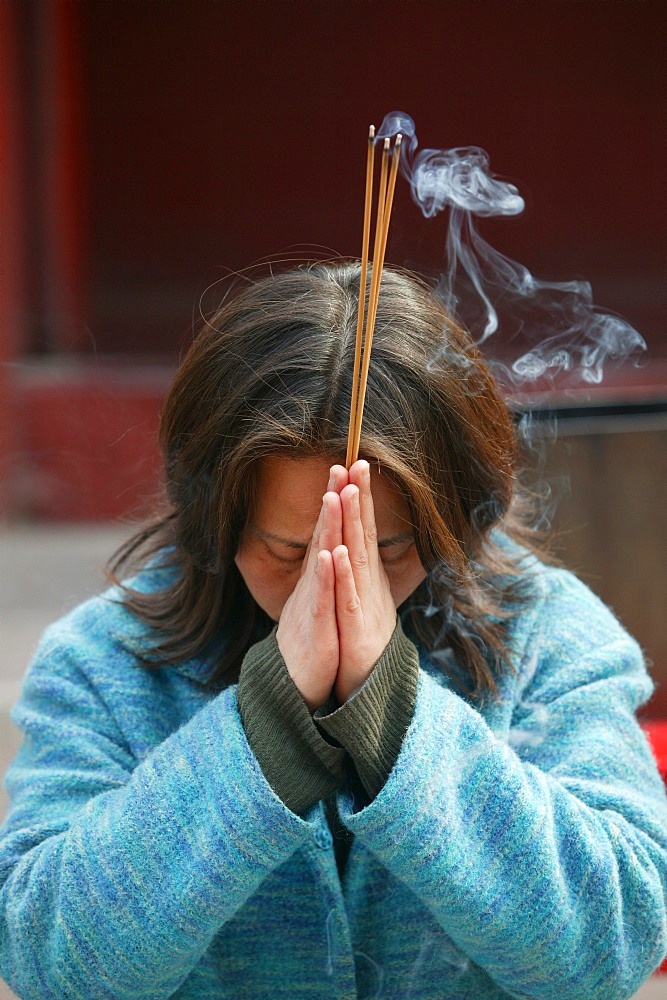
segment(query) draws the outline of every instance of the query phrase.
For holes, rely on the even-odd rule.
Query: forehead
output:
[[[318,456],[295,459],[277,455],[264,458],[259,464],[257,472],[257,494],[252,517],[253,527],[298,542],[307,543],[317,520],[329,477],[329,468],[336,460]],[[375,514],[379,539],[407,531],[410,526],[410,517],[407,504],[386,476],[372,469],[371,476]]]

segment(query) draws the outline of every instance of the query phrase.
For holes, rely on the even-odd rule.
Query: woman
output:
[[[145,557],[134,579],[81,606],[46,632],[14,716],[25,742],[7,778],[13,805],[2,835],[2,973],[20,996],[29,998],[506,997],[629,998],[666,951],[667,802],[634,712],[652,692],[639,649],[604,606],[570,574],[541,563],[525,544],[514,476],[517,443],[508,411],[479,353],[423,284],[390,269],[383,275],[359,460],[348,470],[338,463],[345,451],[359,277],[356,264],[307,266],[251,284],[224,304],[195,341],[174,382],[161,420],[168,496],[159,518],[121,551],[115,572],[140,551]]]

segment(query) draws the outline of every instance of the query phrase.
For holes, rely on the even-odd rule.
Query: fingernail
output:
[[[368,462],[364,462],[365,467],[363,473],[363,477],[365,478],[369,478],[370,476],[370,466]]]
[[[333,489],[335,478],[333,470],[333,466],[330,470],[330,474],[328,482],[327,489],[328,491]]]

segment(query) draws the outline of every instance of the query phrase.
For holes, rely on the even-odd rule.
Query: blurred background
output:
[[[160,479],[155,434],[162,396],[201,311],[214,305],[227,275],[268,257],[359,253],[366,130],[394,108],[413,115],[422,148],[478,144],[489,152],[493,171],[517,183],[527,202],[517,218],[482,220],[482,236],[545,280],[589,279],[596,303],[624,315],[649,344],[641,365],[611,370],[601,385],[540,398],[540,406],[558,410],[559,422],[528,456],[551,493],[549,512],[562,534],[564,556],[611,605],[645,646],[659,687],[649,712],[667,715],[665,508],[667,360],[665,257],[665,6],[662,2],[432,2],[156,0],[111,3],[104,0],[5,0],[0,6],[0,159],[2,255],[0,261],[0,511],[5,559],[9,537],[70,538],[74,525],[108,525],[144,513]],[[434,276],[443,265],[445,219],[425,220],[399,181],[387,259]],[[46,587],[47,566],[39,557],[28,569]],[[18,577],[4,571],[4,586],[18,595]]]
[[[360,253],[366,130],[393,109],[413,116],[422,148],[478,144],[489,152],[492,170],[517,184],[528,206],[514,219],[487,220],[481,232],[492,245],[548,280],[589,279],[596,303],[624,315],[649,345],[641,366],[614,370],[600,386],[540,394],[538,408],[559,414],[526,457],[560,535],[562,556],[612,607],[645,647],[658,688],[645,717],[667,717],[665,470],[667,466],[667,333],[665,329],[665,3],[615,2],[284,0],[280,3],[224,0],[4,0],[0,5],[0,531],[3,650],[0,685],[2,771],[16,741],[6,715],[41,627],[104,582],[100,568],[127,531],[126,522],[145,513],[161,475],[155,435],[162,396],[202,309],[212,308],[228,275],[266,257]],[[404,183],[398,187],[386,260],[436,276],[443,264],[444,223],[423,220]]]

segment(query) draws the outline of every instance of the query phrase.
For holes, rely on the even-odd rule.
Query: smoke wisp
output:
[[[375,141],[401,133],[403,137],[402,173],[408,181],[413,199],[428,219],[444,211],[449,212],[445,251],[445,268],[437,289],[448,311],[459,319],[483,348],[497,378],[507,388],[550,387],[558,380],[559,387],[601,383],[607,362],[620,364],[647,348],[643,338],[628,322],[594,305],[590,283],[583,281],[553,282],[537,280],[526,267],[495,250],[478,232],[475,217],[512,216],[522,213],[525,204],[516,186],[491,174],[488,155],[478,147],[419,150],[413,119],[399,111],[386,114]],[[494,350],[492,338],[503,347]]]

